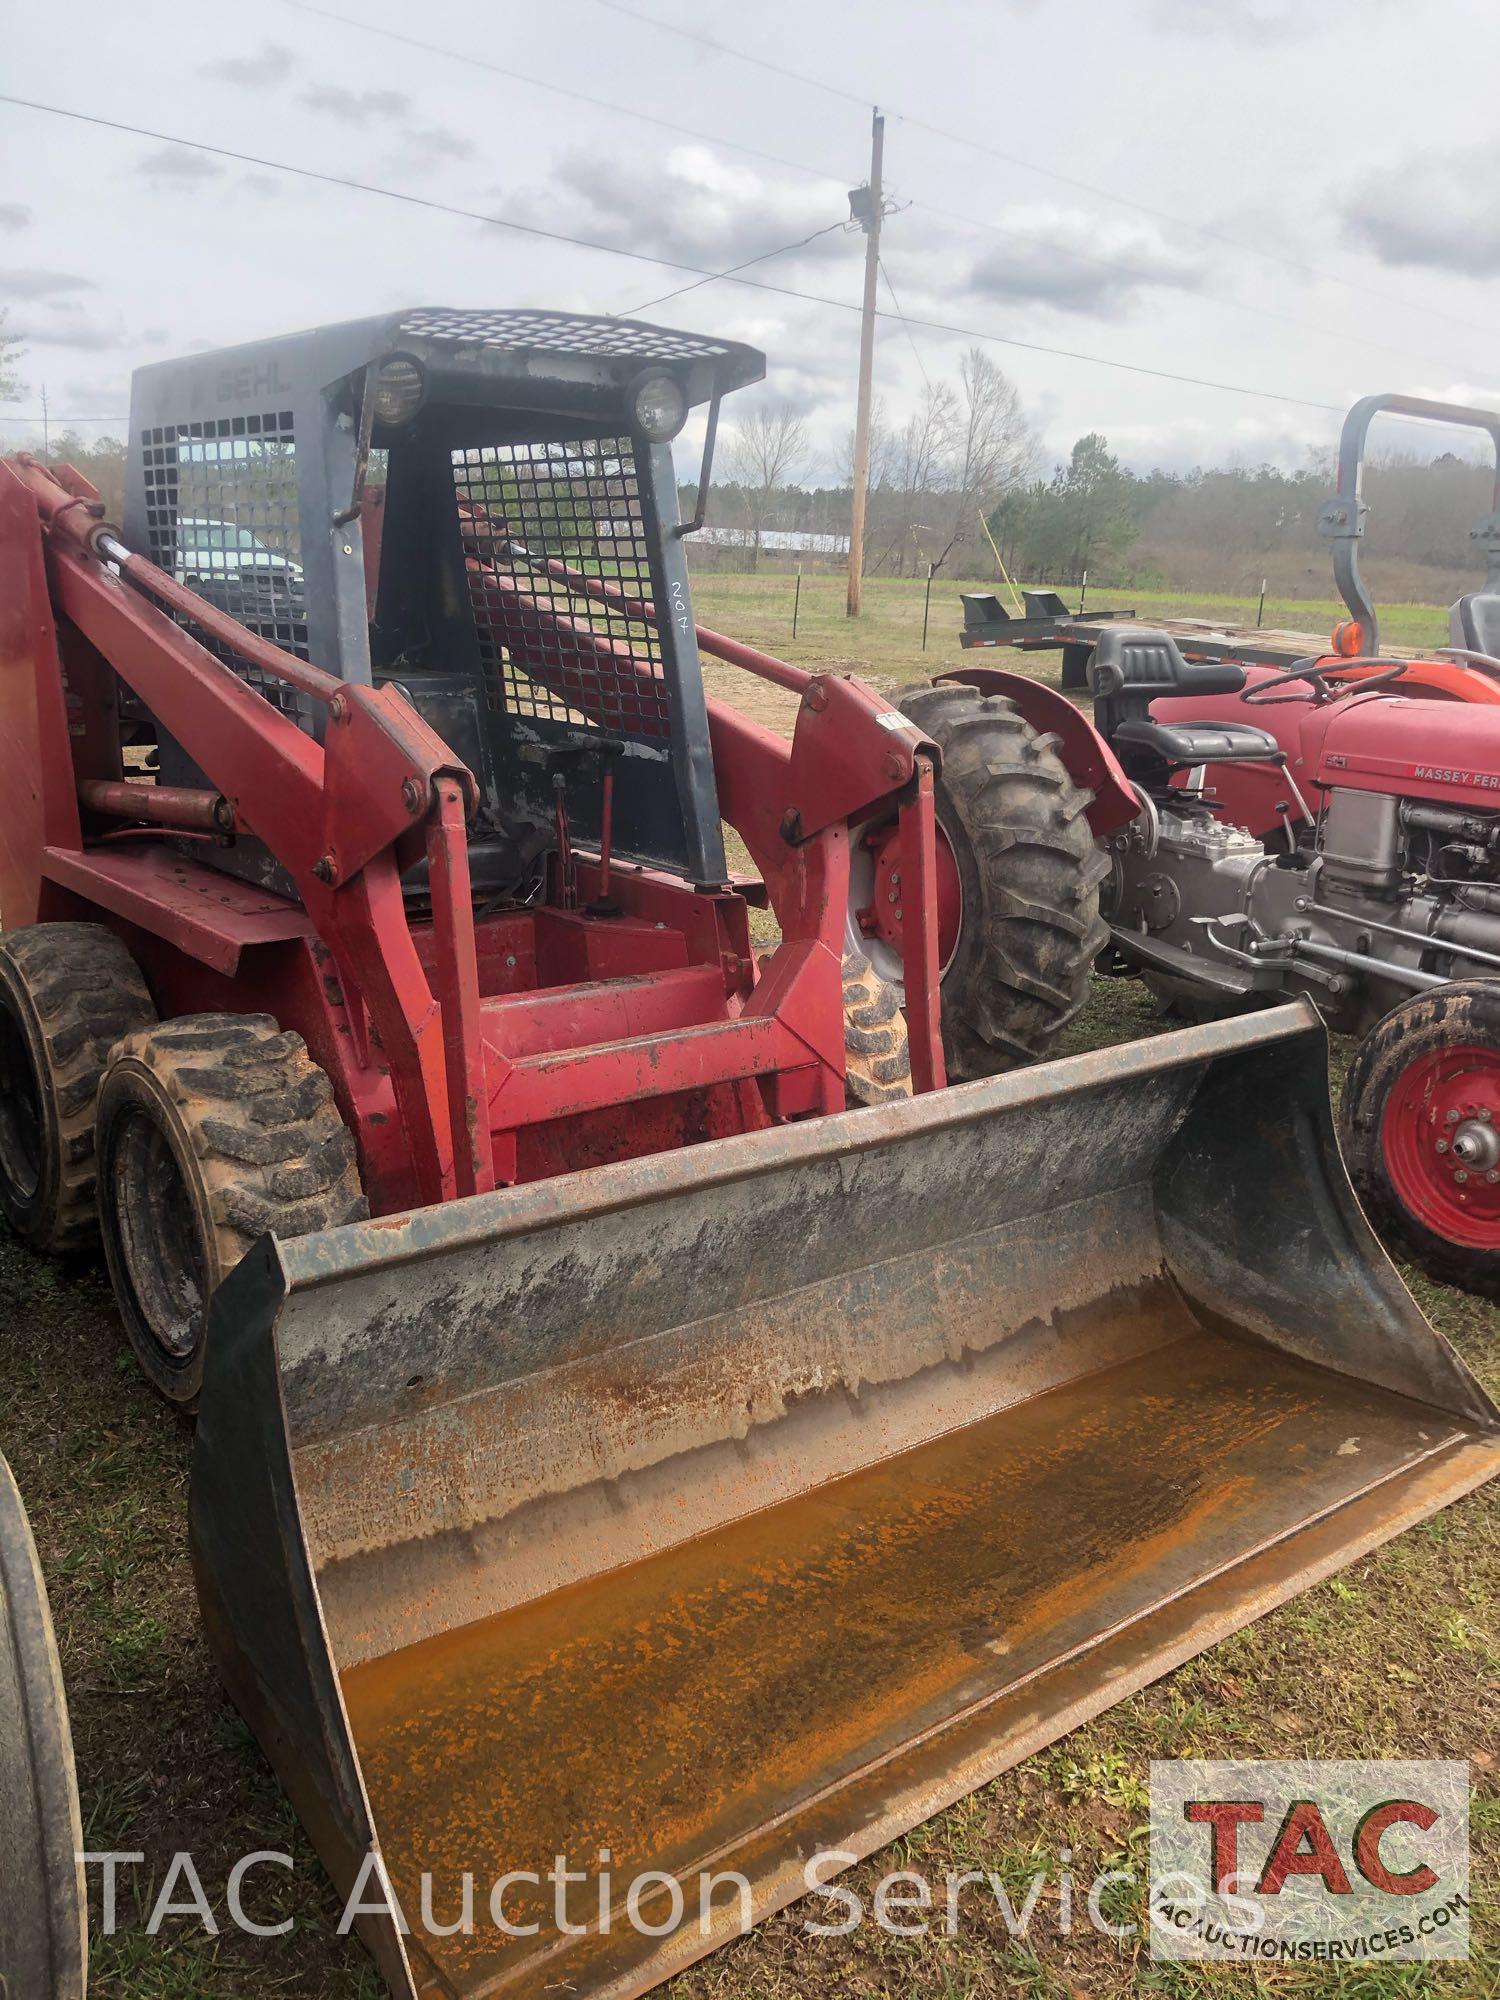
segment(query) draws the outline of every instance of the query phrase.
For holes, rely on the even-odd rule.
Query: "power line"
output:
[[[878,260],[880,274],[884,281],[896,313],[901,320],[923,381],[930,393],[932,386],[924,361],[904,312],[889,273],[883,255]]]
[[[685,273],[847,313],[859,313],[859,304],[749,277],[723,274],[684,261],[637,251],[490,213],[477,211],[347,176],[306,167],[2,92],[0,103],[190,150],[393,201],[412,208],[500,228],[526,236]],[[907,325],[1153,379],[1342,415],[1340,405],[1064,348],[937,319],[908,317]],[[876,318],[900,317],[875,308]]]
[[[50,412],[46,414],[11,412],[0,405],[0,429],[6,424],[15,422],[36,423],[81,423],[128,422],[128,417],[122,413],[88,414]]]
[[[813,177],[842,183],[844,176],[838,172],[821,170],[750,145],[686,127],[681,122],[502,65],[473,53],[430,41],[314,4],[312,0],[281,0],[283,4],[296,11],[454,61],[596,109],[635,119],[672,134],[678,140],[688,139],[736,152],[765,163]]]
[[[598,0],[609,10],[663,31],[679,35],[719,54],[750,63],[759,68],[784,79],[809,85],[837,99],[866,109],[870,101],[867,95],[848,90],[774,62],[767,58],[731,47],[700,31],[662,20],[618,0]]]
[[[1317,336],[1367,348],[1442,371],[1469,372],[1466,364],[1444,360],[1346,329],[1327,328],[1264,305],[1250,304],[1184,286],[1178,287],[1188,299],[1201,301],[1240,316],[1250,315],[1268,319]],[[1013,241],[1029,242],[1020,232],[1004,225],[968,216],[914,197],[907,205],[947,221]],[[1137,285],[1154,282],[1131,267],[1060,242],[1047,245],[1047,255],[1056,255],[1109,272]]]
[[[891,113],[913,128],[1085,193],[1196,233],[1206,239],[1257,256],[1311,278],[1333,282],[1382,303],[1429,314],[1491,340],[1494,331],[1445,312],[1312,267],[1268,249],[1226,235],[1201,222],[1122,193],[1042,165],[988,143],[938,125],[919,116],[896,109]],[[598,0],[598,4],[610,11],[849,103],[866,105],[867,97],[720,41],[696,29],[662,19],[619,0]]]
[[[611,317],[633,317],[709,284],[733,278],[737,273],[802,248],[828,234],[848,227],[844,217],[795,241],[760,254],[725,270],[696,280],[671,292],[628,309]]]
[[[308,0],[282,0],[290,9],[462,64],[600,110],[636,120],[673,135],[817,179],[841,181],[842,175],[713,133],[704,132],[643,110],[490,61],[484,57],[341,13]],[[1469,373],[1468,366],[1422,354],[1343,329],[1323,327],[1268,307],[1198,291],[1187,294],[1195,300],[1237,315],[1263,317],[1342,344],[1353,343],[1446,372]],[[978,220],[916,198],[908,204],[947,221],[1016,240],[1018,233],[993,222]],[[1053,246],[1057,254],[1139,282],[1139,276],[1127,266],[1060,244]],[[810,81],[753,56],[743,58],[800,81]],[[732,56],[740,53],[710,42],[717,51]],[[669,29],[669,23],[654,22],[659,27]]]

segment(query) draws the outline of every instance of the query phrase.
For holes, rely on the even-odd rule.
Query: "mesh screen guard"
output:
[[[671,714],[660,632],[653,612],[649,533],[631,440],[600,438],[494,444],[453,450],[453,474],[487,704],[498,714],[601,730],[634,739],[659,740],[671,733]]]
[[[295,440],[291,413],[272,412],[159,427],[141,432],[140,442],[149,556],[154,563],[218,609],[234,616],[259,636],[302,658],[309,659],[306,594],[303,580]],[[311,710],[307,697],[261,672],[183,617],[182,626],[278,708],[305,719]]]

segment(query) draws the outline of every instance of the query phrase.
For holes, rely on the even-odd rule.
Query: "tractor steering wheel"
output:
[[[1389,662],[1385,671],[1339,689],[1329,689],[1326,675],[1355,666],[1384,664],[1376,657],[1339,658],[1334,665],[1321,666],[1311,659],[1299,662],[1292,668],[1274,675],[1244,692],[1241,698],[1244,706],[1280,705],[1306,698],[1295,694],[1271,695],[1267,691],[1294,681],[1304,681],[1311,687],[1314,704],[1318,706],[1347,694],[1368,692],[1393,682],[1406,672],[1410,663],[1406,661]]]

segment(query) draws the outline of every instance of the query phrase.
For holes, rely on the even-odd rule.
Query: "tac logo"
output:
[[[1318,1961],[1351,1968],[1391,1959],[1468,1957],[1468,1766],[1460,1761],[1367,1762],[1330,1760],[1267,1762],[1154,1762],[1151,1767],[1150,1866],[1151,1952],[1157,1958],[1298,1964]]]

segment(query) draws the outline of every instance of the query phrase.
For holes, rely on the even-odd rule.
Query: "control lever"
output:
[[[598,895],[586,906],[588,915],[603,916],[619,914],[619,906],[610,895],[611,863],[613,836],[613,760],[624,754],[624,742],[618,739],[582,735],[551,743],[525,746],[520,754],[529,762],[540,762],[551,780],[561,906],[565,911],[578,909],[577,866],[571,836],[567,797],[568,773],[588,761],[597,760],[600,766],[599,859]]]

